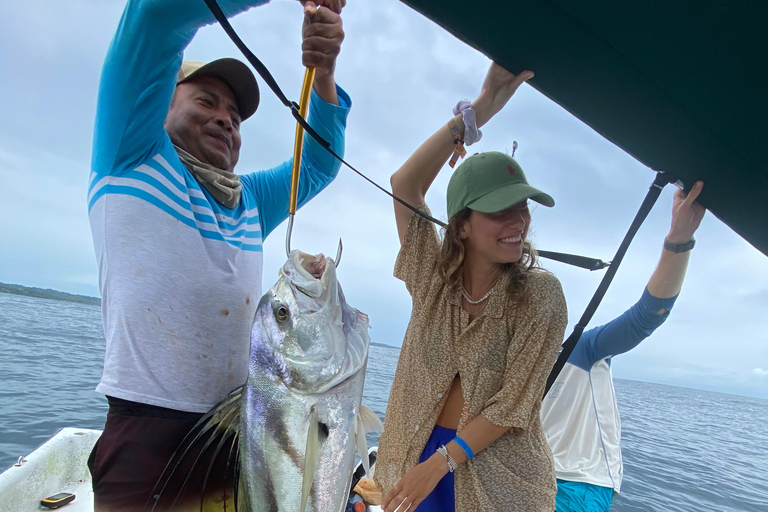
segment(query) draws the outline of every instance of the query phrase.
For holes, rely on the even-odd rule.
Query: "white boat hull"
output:
[[[64,507],[67,512],[93,512],[93,499],[90,475],[87,466],[87,460],[94,445],[102,432],[97,430],[64,428],[39,448],[0,475],[0,512],[40,512],[40,500],[64,491],[77,495],[74,501]]]
[[[39,512],[44,509],[40,506],[41,499],[63,492],[75,493],[76,499],[62,508],[65,512],[93,512],[93,497],[90,473],[87,467],[87,460],[95,443],[101,434],[99,430],[64,428],[36,450],[0,475],[0,512]],[[370,506],[369,512],[381,512],[380,507]]]

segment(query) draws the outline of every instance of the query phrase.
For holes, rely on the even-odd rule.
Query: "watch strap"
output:
[[[675,243],[669,242],[665,237],[664,244],[664,249],[674,253],[684,253],[692,250],[695,245],[695,239],[692,237],[690,241],[683,243]]]

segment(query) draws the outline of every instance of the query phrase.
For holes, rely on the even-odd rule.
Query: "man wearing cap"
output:
[[[671,228],[664,242],[660,260],[639,301],[624,313],[609,323],[584,332],[541,406],[541,418],[554,458],[558,489],[556,512],[608,512],[614,494],[619,493],[623,476],[623,463],[621,451],[621,426],[611,370],[612,357],[633,349],[654,332],[667,318],[681,290],[695,233],[705,213],[705,208],[695,202],[703,187],[702,182],[696,182],[687,196],[681,191],[676,191],[673,203]]]
[[[287,216],[291,160],[270,169],[243,175],[234,174],[241,146],[240,123],[254,114],[260,101],[256,80],[246,65],[234,59],[220,59],[210,63],[182,62],[182,53],[200,27],[215,20],[204,3],[181,0],[129,0],[107,55],[100,82],[88,200],[88,208],[99,269],[106,348],[104,372],[96,390],[108,396],[109,412],[103,434],[88,460],[93,479],[95,509],[101,511],[144,509],[163,470],[177,446],[202,414],[246,380],[250,328],[261,295],[263,239]],[[343,154],[346,119],[351,102],[346,93],[334,84],[334,67],[343,36],[340,12],[345,0],[304,3],[303,64],[317,67],[308,121],[338,154]],[[338,173],[339,163],[308,137],[303,152],[299,205],[304,204],[326,186]],[[229,17],[267,0],[219,0]],[[201,482],[192,480],[186,488],[199,492]],[[221,477],[209,481],[208,488],[222,487]],[[223,470],[226,462],[214,461]]]

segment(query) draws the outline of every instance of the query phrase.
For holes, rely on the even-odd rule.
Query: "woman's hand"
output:
[[[473,102],[473,107],[476,113],[478,127],[486,123],[497,113],[503,108],[521,84],[534,76],[533,71],[524,71],[516,75],[506,70],[498,64],[494,62],[490,67],[483,83],[480,94],[477,99]]]
[[[673,204],[671,228],[667,238],[670,243],[686,243],[692,239],[695,232],[698,228],[706,211],[707,210],[696,201],[703,188],[703,181],[696,181],[687,196],[682,190],[676,190],[673,200]]]
[[[412,511],[432,492],[439,482],[448,472],[447,462],[441,454],[435,453],[430,458],[407,471],[397,484],[389,491],[382,501],[382,509],[386,512],[399,512]]]

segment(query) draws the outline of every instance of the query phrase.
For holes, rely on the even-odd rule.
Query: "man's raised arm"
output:
[[[92,160],[92,171],[98,174],[119,174],[158,150],[165,139],[164,121],[170,106],[183,53],[199,28],[216,21],[203,1],[173,0],[129,0],[107,54],[102,72],[98,97]],[[222,10],[230,17],[269,0],[219,0]]]
[[[680,190],[676,191],[673,200],[671,228],[664,241],[664,247],[658,264],[649,281],[641,299],[621,316],[604,325],[585,332],[582,339],[577,346],[580,355],[575,355],[576,359],[584,359],[581,364],[590,365],[604,358],[627,352],[636,346],[647,337],[665,321],[681,289],[685,275],[693,242],[693,235],[698,228],[706,209],[695,201],[704,186],[700,181],[695,183],[691,190],[687,195]]]

